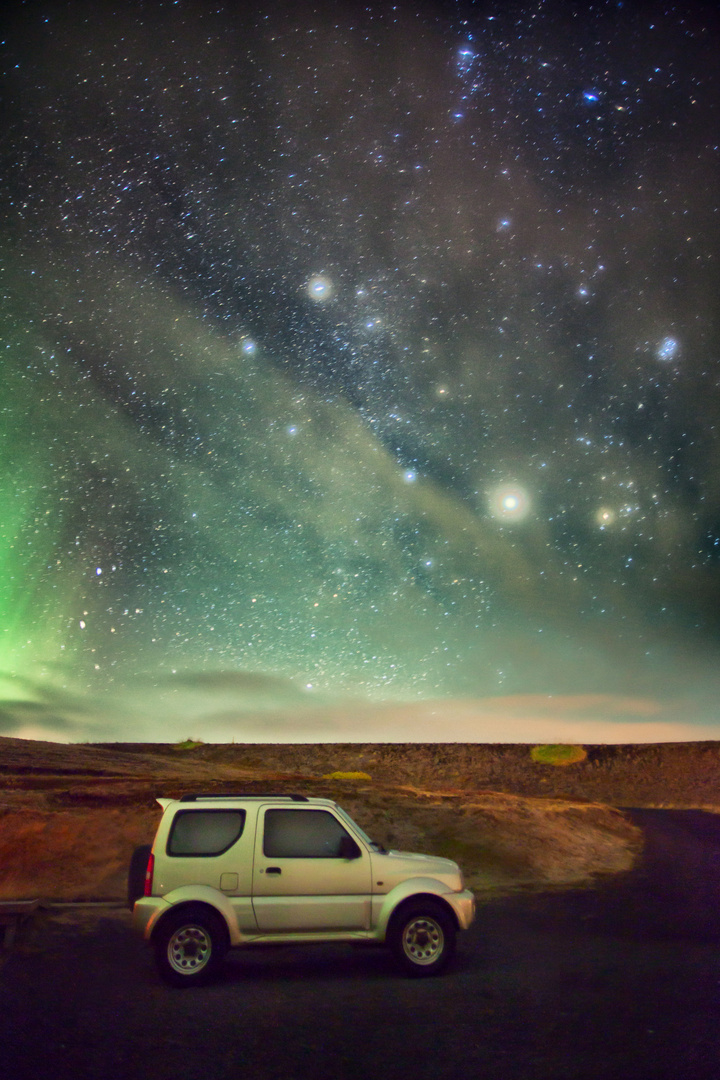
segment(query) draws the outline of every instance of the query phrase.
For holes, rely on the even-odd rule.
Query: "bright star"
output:
[[[530,501],[528,493],[520,486],[512,484],[499,486],[489,493],[489,507],[493,517],[499,520],[519,521],[525,519],[530,511]]]
[[[612,509],[605,507],[599,507],[595,514],[595,521],[598,526],[602,530],[610,526],[615,522],[617,515]]]
[[[656,355],[659,360],[665,362],[672,360],[677,354],[679,350],[679,343],[675,338],[669,337],[665,337],[658,347]]]
[[[328,279],[322,276],[315,276],[308,281],[307,289],[309,296],[316,301],[322,301],[328,298],[332,292],[332,284]]]

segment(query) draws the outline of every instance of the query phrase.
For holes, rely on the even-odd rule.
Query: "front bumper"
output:
[[[454,910],[458,923],[460,929],[465,930],[469,928],[475,918],[476,906],[476,902],[474,894],[469,890],[465,890],[457,893],[442,894],[442,898],[448,902]]]

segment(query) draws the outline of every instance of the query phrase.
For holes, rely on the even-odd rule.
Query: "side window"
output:
[[[229,849],[239,838],[243,831],[245,820],[245,810],[180,810],[176,815],[172,824],[166,852],[171,856],[211,856],[221,854]]]
[[[329,811],[318,810],[272,809],[266,811],[263,842],[263,851],[266,856],[273,858],[297,857],[302,858],[340,858],[340,842],[342,838],[349,835],[336,818]]]

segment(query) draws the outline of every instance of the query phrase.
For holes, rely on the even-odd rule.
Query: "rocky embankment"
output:
[[[47,900],[123,899],[127,862],[134,846],[151,841],[160,811],[154,798],[192,791],[298,791],[330,797],[341,803],[367,832],[387,846],[444,854],[459,861],[471,886],[480,893],[518,889],[570,887],[595,882],[630,869],[642,848],[642,836],[621,811],[622,806],[720,806],[720,749],[716,743],[586,747],[583,760],[564,766],[537,763],[529,746],[461,744],[302,744],[298,745],[106,744],[79,746],[0,738],[0,898],[38,896]]]

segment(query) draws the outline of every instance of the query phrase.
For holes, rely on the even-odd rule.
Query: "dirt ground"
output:
[[[586,759],[564,767],[534,762],[528,746],[463,744],[322,744],[279,745],[127,744],[69,745],[0,738],[0,898],[38,897],[48,900],[116,900],[124,898],[128,860],[135,845],[151,842],[159,816],[156,796],[176,796],[189,791],[299,791],[338,800],[373,838],[390,847],[443,854],[460,862],[470,887],[480,893],[581,886],[625,872],[634,865],[642,846],[642,834],[618,806],[671,806],[720,807],[720,748],[717,743],[587,747]]]

